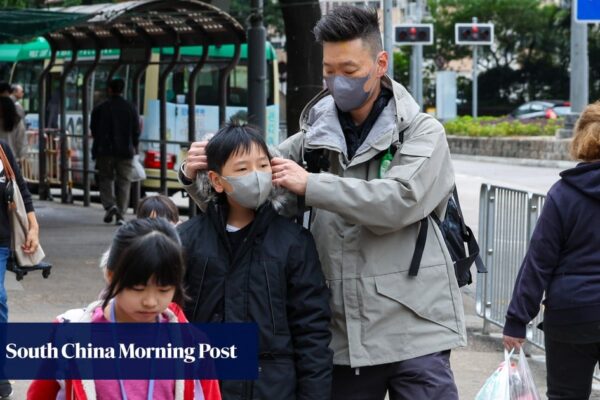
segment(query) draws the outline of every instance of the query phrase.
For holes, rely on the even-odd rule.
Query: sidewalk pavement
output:
[[[101,272],[98,266],[100,256],[108,247],[116,226],[102,223],[103,211],[99,205],[86,208],[79,205],[64,205],[57,202],[43,202],[35,201],[35,207],[41,230],[41,243],[47,255],[47,260],[54,265],[49,279],[43,279],[40,273],[30,273],[20,282],[16,281],[14,274],[7,272],[6,283],[9,300],[9,322],[48,322],[67,309],[82,307],[96,299],[104,284]],[[469,347],[453,350],[451,360],[461,399],[472,399],[490,374],[495,370],[504,357],[499,335],[481,336],[482,320],[475,314],[474,285],[464,289],[465,312],[469,334]],[[541,393],[545,395],[545,369],[543,363],[543,353],[534,349],[534,356],[530,364],[534,372],[535,378]],[[13,399],[25,399],[29,381],[15,381]],[[600,399],[600,392],[594,392],[593,399]]]

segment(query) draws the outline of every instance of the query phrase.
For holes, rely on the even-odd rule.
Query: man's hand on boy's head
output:
[[[276,157],[271,160],[271,162],[273,177],[273,183],[275,186],[282,187],[297,195],[303,196],[305,195],[309,173],[303,168],[295,162],[291,160]]]
[[[191,180],[195,179],[198,171],[203,171],[208,168],[206,154],[205,150],[207,145],[208,141],[201,141],[199,142],[193,142],[188,152],[187,157],[185,161],[184,168],[184,173],[187,178]]]

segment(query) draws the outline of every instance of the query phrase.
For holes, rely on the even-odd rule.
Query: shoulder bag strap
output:
[[[13,181],[15,180],[15,175],[11,165],[1,144],[0,147],[0,160],[2,163],[6,172],[7,179]]]

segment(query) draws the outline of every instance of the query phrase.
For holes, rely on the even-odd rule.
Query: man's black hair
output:
[[[163,218],[146,218],[132,220],[117,230],[111,245],[107,262],[107,268],[113,275],[110,283],[103,294],[104,308],[109,301],[124,290],[139,285],[145,285],[150,278],[155,278],[157,285],[164,286],[174,285],[175,289],[174,302],[181,304],[185,297],[183,281],[185,266],[183,259],[182,250],[178,234],[172,224]]]
[[[122,94],[125,86],[125,84],[124,80],[120,79],[113,79],[108,83],[108,87],[114,95]]]
[[[271,159],[268,148],[259,129],[250,125],[242,123],[236,120],[232,120],[222,128],[211,138],[206,147],[206,151],[208,170],[216,171],[220,174],[223,166],[231,156],[240,153],[244,154],[250,151],[253,146],[257,146]]]
[[[377,10],[370,8],[361,8],[353,6],[344,5],[336,8],[328,14],[323,16],[317,23],[314,29],[315,37],[318,43],[329,42],[339,42],[350,41],[356,39],[362,39],[366,46],[374,56],[378,53],[383,50]]]
[[[4,81],[3,81],[1,82],[0,83],[0,93],[11,93],[11,86],[8,82]]]

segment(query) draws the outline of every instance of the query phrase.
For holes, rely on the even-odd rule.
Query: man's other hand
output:
[[[271,160],[273,176],[273,183],[275,186],[282,187],[300,196],[305,196],[309,173],[294,161],[276,157]]]

